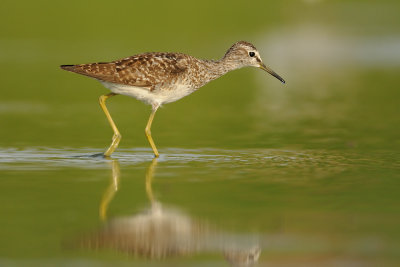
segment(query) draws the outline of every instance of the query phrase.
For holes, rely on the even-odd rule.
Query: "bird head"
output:
[[[279,80],[283,83],[286,81],[271,69],[264,64],[260,56],[260,54],[254,45],[248,42],[244,41],[239,41],[231,46],[226,53],[224,57],[224,60],[228,61],[234,64],[239,68],[248,66],[257,67],[267,72]]]

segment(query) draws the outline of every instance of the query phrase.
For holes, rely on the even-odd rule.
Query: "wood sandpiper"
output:
[[[230,71],[247,66],[257,67],[262,69],[277,78],[283,83],[286,83],[282,78],[262,62],[260,55],[255,46],[248,42],[240,41],[231,46],[219,61],[198,59],[192,56],[180,53],[161,53],[157,52],[140,54],[110,62],[103,62],[73,65],[61,65],[62,69],[91,77],[101,82],[106,88],[110,89],[111,93],[100,96],[99,102],[114,132],[111,144],[103,155],[109,157],[115,150],[120,142],[121,136],[105,104],[106,100],[111,97],[119,94],[133,97],[152,106],[152,111],[145,129],[145,134],[156,157],[160,156],[151,135],[151,126],[157,109],[163,104],[176,101],[192,93],[209,82],[220,77]]]

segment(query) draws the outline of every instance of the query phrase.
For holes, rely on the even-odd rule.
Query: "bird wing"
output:
[[[62,65],[60,68],[97,79],[102,81],[139,87],[146,88],[151,91],[160,86],[167,86],[174,83],[174,82],[182,73],[186,71],[189,58],[185,54],[169,53],[147,53],[143,54],[137,55],[110,62],[104,63],[104,62],[85,64],[75,65]]]

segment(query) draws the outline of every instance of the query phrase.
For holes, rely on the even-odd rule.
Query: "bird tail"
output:
[[[75,67],[75,65],[61,65],[60,68],[68,71],[74,71]]]

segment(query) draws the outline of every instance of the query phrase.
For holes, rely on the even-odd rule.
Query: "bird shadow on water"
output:
[[[147,168],[145,176],[145,190],[150,206],[140,213],[112,218],[108,218],[107,211],[112,200],[119,189],[120,183],[121,168],[119,160],[109,158],[107,163],[111,166],[111,177],[109,185],[105,190],[99,206],[99,218],[101,222],[101,227],[79,237],[74,246],[80,249],[86,249],[98,251],[113,251],[129,255],[135,258],[142,258],[154,260],[158,260],[210,253],[220,253],[226,261],[233,266],[252,266],[258,261],[261,251],[258,241],[258,237],[254,234],[237,234],[228,232],[213,225],[206,220],[194,218],[177,207],[170,207],[161,203],[154,195],[152,186],[156,172],[158,159],[154,158]]]

